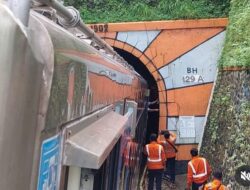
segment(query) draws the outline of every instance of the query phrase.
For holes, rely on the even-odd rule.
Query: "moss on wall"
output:
[[[250,79],[250,73],[247,71],[236,71],[232,72],[228,71],[221,71],[218,77],[214,95],[211,105],[210,112],[206,126],[200,153],[209,160],[214,169],[221,167],[225,176],[224,179],[226,183],[231,183],[234,189],[240,189],[240,185],[236,184],[234,177],[235,171],[239,166],[246,164],[250,165],[250,124],[250,87],[249,83]]]
[[[238,67],[245,68],[245,70],[237,71],[220,71],[218,77],[212,101],[201,148],[201,154],[206,157],[210,161],[213,168],[222,168],[224,175],[224,182],[231,185],[233,189],[246,189],[235,182],[235,172],[238,167],[245,164],[250,165],[250,93],[250,73],[247,69],[250,65],[250,27],[248,27],[250,20],[250,1],[246,0],[231,0],[231,10],[229,18],[229,25],[225,44],[220,63],[220,68],[231,67]]]

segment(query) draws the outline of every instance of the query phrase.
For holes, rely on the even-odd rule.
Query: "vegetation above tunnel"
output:
[[[241,66],[248,67],[250,66],[250,29],[249,25],[250,21],[250,1],[248,0],[231,0],[231,10],[229,14],[229,25],[227,31],[227,35],[221,60],[220,61],[220,66],[223,67]]]
[[[137,21],[161,20],[180,19],[191,19],[204,18],[227,17],[230,5],[230,0],[167,0],[65,0],[66,5],[73,5],[81,11],[81,15],[83,19],[86,23],[116,22]]]

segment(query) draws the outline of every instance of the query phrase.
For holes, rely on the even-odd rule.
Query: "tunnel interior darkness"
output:
[[[144,64],[136,57],[130,53],[118,48],[114,48],[117,53],[125,59],[128,63],[134,67],[135,71],[141,75],[147,82],[148,83],[148,87],[150,91],[149,101],[151,102],[158,99],[158,89],[157,84],[155,80]],[[148,112],[147,132],[146,139],[146,143],[150,142],[149,141],[149,137],[151,133],[158,133],[159,123],[159,111],[156,111],[152,112]],[[153,104],[149,106],[149,108],[154,109],[159,109],[159,104]]]

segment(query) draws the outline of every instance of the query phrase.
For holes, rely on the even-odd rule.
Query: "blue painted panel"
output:
[[[197,85],[198,84],[213,82],[215,78],[218,60],[222,49],[225,36],[225,32],[223,32],[210,39],[192,50],[188,52],[169,64],[159,70],[160,74],[163,76],[165,83],[167,89],[179,88]]]
[[[117,38],[119,40],[127,43],[131,45],[132,46],[136,47],[138,49],[143,52],[148,46],[156,37],[159,33],[161,31],[155,30],[157,31],[135,31],[123,32],[119,32]]]
[[[57,135],[55,136],[50,138],[43,141],[42,143],[40,161],[40,167],[39,172],[38,185],[37,190],[57,190],[59,187],[59,173],[60,153],[60,137],[61,136]]]

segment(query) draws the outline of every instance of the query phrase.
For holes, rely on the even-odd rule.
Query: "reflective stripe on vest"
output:
[[[192,170],[193,174],[193,178],[198,178],[203,177],[207,175],[207,169],[206,160],[204,158],[200,158],[203,160],[204,165],[204,169],[205,169],[204,173],[198,174],[197,175],[193,165],[191,161],[190,160],[189,164]]]
[[[150,159],[149,150],[148,146],[150,145],[146,145],[146,149],[148,156],[148,161],[151,162],[158,162],[162,161],[161,154],[161,150],[162,152],[161,147],[162,146],[158,145],[159,150],[158,151],[158,159]]]
[[[131,159],[129,160],[134,160],[135,159],[135,155],[134,157],[135,153],[136,149],[135,151],[136,148],[134,144],[132,143],[134,142],[128,142],[126,148],[126,152],[125,157],[127,160]]]
[[[129,142],[128,142],[126,147],[126,151],[125,158],[128,159],[129,159],[130,155],[130,147],[131,143]]]

